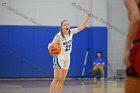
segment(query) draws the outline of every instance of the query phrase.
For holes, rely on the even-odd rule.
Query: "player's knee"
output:
[[[55,78],[52,80],[56,83],[60,82],[59,81],[59,78]]]
[[[58,82],[63,85],[65,80],[66,79],[60,79]]]

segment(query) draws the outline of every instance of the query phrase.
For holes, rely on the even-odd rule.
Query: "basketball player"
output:
[[[125,49],[124,62],[127,68],[127,75],[125,85],[125,93],[140,93],[140,0],[124,0],[128,13],[129,20],[130,22],[128,31],[128,35],[126,41]]]
[[[53,66],[54,68],[54,78],[50,86],[50,93],[61,93],[63,85],[64,85],[65,78],[66,78],[70,63],[70,54],[72,50],[72,39],[73,35],[83,30],[87,25],[87,23],[91,16],[91,14],[88,14],[82,25],[76,28],[72,29],[70,29],[70,24],[67,20],[63,20],[61,23],[61,29],[59,33],[57,34],[56,35],[53,40],[51,44],[48,45],[48,47],[53,43],[58,43],[61,47],[61,52],[56,58],[55,56],[53,60],[54,66]]]

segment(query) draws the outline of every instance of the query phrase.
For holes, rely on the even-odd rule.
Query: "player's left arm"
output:
[[[86,17],[82,25],[78,27],[77,28],[77,32],[79,32],[85,28],[87,27],[88,20],[91,18],[91,13],[89,13]]]
[[[139,8],[136,0],[124,0],[128,13],[130,24],[129,22],[128,34],[126,38],[125,44],[124,59],[124,64],[128,67],[132,66],[131,65],[131,63],[129,59],[130,51],[133,45],[133,42],[135,38],[136,34],[137,33],[139,28],[140,18]]]

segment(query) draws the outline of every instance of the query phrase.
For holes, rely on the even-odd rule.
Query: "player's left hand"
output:
[[[88,13],[87,17],[90,18],[92,17],[92,14],[90,13]]]
[[[125,50],[124,59],[124,65],[125,63],[126,67],[130,67],[131,65],[129,58],[130,52],[130,50]]]

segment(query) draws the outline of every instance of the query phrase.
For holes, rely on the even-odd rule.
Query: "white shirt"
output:
[[[64,39],[59,31],[58,35],[57,33],[52,42],[53,43],[60,43],[61,49],[61,53],[59,54],[70,54],[72,50],[72,41],[73,35],[77,33],[77,31],[78,33],[77,28],[73,28],[75,29],[70,29],[71,33],[70,31],[70,35],[65,35],[65,37]]]

